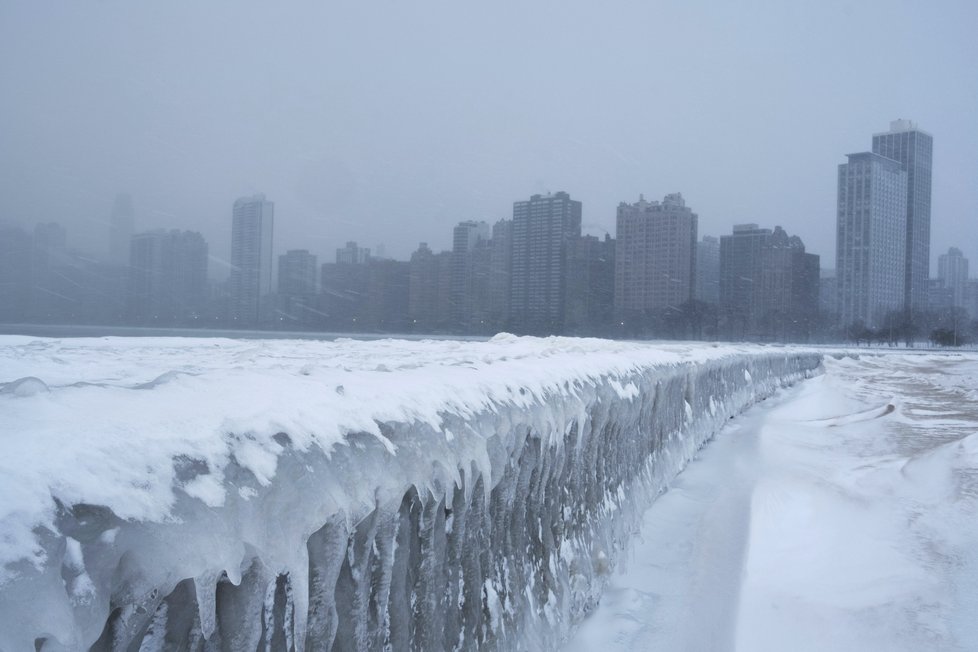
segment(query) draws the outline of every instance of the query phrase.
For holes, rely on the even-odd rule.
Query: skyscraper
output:
[[[305,295],[312,295],[316,293],[318,268],[317,257],[306,250],[290,250],[279,256],[278,293],[287,296]]]
[[[272,256],[274,203],[266,200],[263,194],[237,199],[233,208],[232,239],[231,247],[230,304],[232,321],[239,325],[256,325],[261,317],[262,299],[271,292],[273,271]]]
[[[207,271],[208,249],[206,242],[200,233],[187,231],[159,231],[137,234],[132,237],[127,307],[129,319],[135,323],[176,324],[194,323],[205,308],[207,297]]]
[[[941,286],[950,290],[952,298],[952,305],[956,307],[965,307],[965,289],[968,281],[969,265],[968,259],[964,257],[960,249],[951,246],[946,254],[941,254],[938,259],[938,278],[941,282]]]
[[[838,172],[837,227],[837,279],[840,322],[844,327],[860,320],[868,327],[878,327],[890,312],[904,309],[906,305],[907,179],[908,175],[900,162],[874,153],[848,154],[848,163],[840,164]]]
[[[686,205],[681,193],[667,194],[662,202],[645,200],[643,196],[634,205],[623,202],[618,207],[616,229],[615,311],[620,318],[655,315],[662,315],[667,311],[676,312],[694,296],[698,216]]]
[[[805,340],[810,334],[817,316],[819,293],[819,256],[806,253],[803,242],[796,236],[790,236],[779,226],[773,230],[759,227],[755,224],[734,225],[733,234],[720,237],[720,330],[725,337],[736,339]]]
[[[719,240],[711,236],[703,236],[696,246],[696,279],[694,295],[697,300],[715,306],[719,304],[719,291],[720,247]]]
[[[116,195],[110,217],[109,234],[109,263],[116,265],[128,265],[130,260],[130,253],[129,249],[134,231],[134,224],[135,216],[132,198],[127,192]]]
[[[512,236],[512,272],[510,290],[510,321],[515,331],[525,333],[552,334],[562,332],[565,309],[567,270],[571,248],[581,233],[582,202],[572,200],[567,192],[557,192],[552,194],[534,195],[527,201],[514,202]]]
[[[889,132],[874,134],[872,138],[872,152],[897,161],[902,165],[907,177],[905,211],[906,248],[904,262],[904,304],[907,309],[922,309],[927,299],[927,281],[929,277],[932,160],[933,140],[931,135],[918,129],[915,123],[902,119],[891,122]]]
[[[463,331],[475,330],[485,318],[488,305],[489,277],[489,257],[490,227],[485,221],[463,221],[454,226],[453,235],[451,289],[451,316],[454,327]]]

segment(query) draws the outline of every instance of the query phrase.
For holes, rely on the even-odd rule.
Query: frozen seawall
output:
[[[488,342],[314,342],[160,338],[55,340],[2,336],[0,345],[0,650],[143,650],[552,649],[595,603],[611,567],[644,508],[727,419],[780,387],[817,372],[820,354],[788,348],[643,344],[580,339],[499,336]]]

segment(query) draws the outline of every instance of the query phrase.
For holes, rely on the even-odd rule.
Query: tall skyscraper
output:
[[[132,198],[127,192],[116,195],[110,217],[109,234],[109,263],[116,265],[128,265],[130,260],[130,252],[129,248],[134,231],[135,215]]]
[[[875,153],[848,154],[848,162],[838,166],[837,227],[837,279],[840,323],[844,326],[860,321],[870,328],[880,327],[888,313],[906,308],[906,299],[907,187],[908,174],[900,162]]]
[[[580,201],[572,200],[567,192],[557,192],[552,194],[531,196],[529,201],[515,201],[513,211],[512,270],[510,292],[510,322],[515,330],[521,333],[554,334],[562,331],[565,311],[568,264],[572,246],[581,233],[582,206]]]
[[[204,312],[207,299],[207,274],[208,246],[200,233],[187,231],[161,231],[133,235],[131,247],[127,311],[130,320],[136,323],[165,324],[190,324]]]
[[[889,132],[874,134],[872,138],[872,152],[900,162],[907,176],[905,211],[906,248],[904,263],[904,301],[906,309],[922,309],[927,299],[927,283],[929,276],[932,159],[933,139],[931,135],[917,128],[915,123],[902,119],[891,122]]]
[[[369,248],[363,248],[358,246],[357,242],[353,241],[348,241],[345,247],[336,249],[336,264],[362,264],[367,262],[371,256],[371,252]]]
[[[694,297],[698,216],[686,205],[681,193],[667,194],[662,202],[645,200],[643,196],[634,204],[621,203],[618,207],[616,229],[615,311],[619,318],[629,319],[639,316],[660,315],[667,311],[677,311]]]
[[[952,305],[956,307],[965,307],[965,291],[968,279],[969,269],[969,261],[963,255],[960,249],[951,246],[946,254],[941,254],[938,259],[938,277],[943,287],[951,290]]]
[[[233,213],[231,253],[230,300],[232,322],[241,325],[256,325],[262,317],[262,299],[271,292],[273,272],[272,254],[273,236],[274,203],[266,200],[262,193],[251,197],[241,198],[234,202]]]

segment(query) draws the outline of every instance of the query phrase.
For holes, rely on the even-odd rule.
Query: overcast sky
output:
[[[0,220],[25,224],[57,220],[67,226],[70,245],[97,252],[107,248],[106,223],[116,192],[129,191],[135,200],[138,230],[162,227],[201,230],[217,258],[228,257],[232,202],[240,196],[263,191],[276,205],[276,254],[288,248],[309,248],[325,263],[347,239],[369,246],[385,243],[389,255],[406,259],[421,240],[437,249],[450,247],[452,226],[460,220],[511,218],[512,202],[538,192],[564,190],[583,202],[585,232],[613,231],[617,203],[680,191],[700,217],[700,234],[725,235],[735,223],[754,222],[798,234],[827,267],[834,266],[836,172],[846,153],[870,150],[871,136],[899,117],[912,119],[934,136],[932,261],[951,244],[963,248],[978,273],[978,7],[974,0],[745,2],[453,1],[186,2],[30,2],[0,2],[0,190],[4,199]]]

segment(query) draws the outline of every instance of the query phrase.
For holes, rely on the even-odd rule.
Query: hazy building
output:
[[[409,302],[410,264],[405,261],[376,258],[368,261],[364,266],[367,270],[367,292],[363,322],[358,329],[383,332],[404,333],[412,329],[409,323]]]
[[[31,261],[32,239],[28,232],[16,226],[0,224],[0,322],[26,322],[30,304],[31,292]]]
[[[694,295],[697,300],[715,306],[719,304],[720,244],[717,238],[710,236],[703,236],[696,246],[696,278]]]
[[[263,300],[272,290],[273,266],[272,255],[273,237],[274,203],[266,200],[262,193],[251,197],[241,198],[234,202],[233,213],[231,253],[231,272],[229,281],[231,317],[232,323],[239,325],[256,325],[262,317]]]
[[[907,173],[900,162],[874,153],[848,154],[848,163],[839,164],[837,206],[837,250],[838,312],[841,324],[845,326],[860,321],[870,328],[879,327],[890,312],[903,309],[906,304]]]
[[[317,257],[306,250],[290,250],[279,256],[278,289],[279,294],[286,295],[311,295],[317,292]]]
[[[963,301],[963,307],[972,319],[978,319],[978,279],[970,279],[964,284]]]
[[[277,293],[279,321],[302,326],[315,325],[318,321],[318,306],[317,288],[319,269],[316,256],[305,250],[290,250],[279,256],[278,261]]]
[[[969,276],[969,262],[958,248],[952,246],[946,254],[941,254],[938,259],[938,277],[942,286],[951,290],[952,304],[956,307],[963,307],[965,303],[965,289]]]
[[[515,202],[513,212],[510,300],[510,323],[516,332],[544,334],[559,333],[563,329],[569,256],[574,243],[581,233],[582,202],[572,200],[566,191],[551,194],[531,196],[529,200]]]
[[[907,308],[922,308],[925,301],[930,268],[931,193],[933,139],[931,135],[917,128],[915,123],[902,119],[891,122],[889,132],[874,134],[872,138],[872,152],[899,162],[906,173],[905,208],[904,303]]]
[[[117,195],[114,201],[110,217],[109,230],[109,255],[108,262],[115,265],[128,265],[130,260],[130,246],[135,227],[135,213],[132,198],[128,193],[122,193]]]
[[[800,238],[788,235],[780,226],[773,229],[760,228],[755,224],[735,225],[732,234],[720,237],[720,331],[726,337],[734,339],[799,340],[807,339],[815,326],[819,299],[819,256],[807,253]]]
[[[594,335],[606,335],[611,333],[614,313],[615,241],[607,233],[603,239],[590,235],[579,237],[572,248],[568,274],[567,299],[565,321],[565,331],[569,334]]]
[[[512,268],[513,232],[513,220],[502,219],[496,222],[493,226],[490,247],[489,296],[488,317],[493,329],[498,330],[508,328],[510,316],[510,301]]]
[[[676,312],[694,297],[698,216],[685,203],[681,193],[667,194],[662,202],[645,200],[643,196],[635,204],[621,203],[617,211],[616,232],[615,311],[620,319],[633,319],[639,316],[664,315],[668,311]]]
[[[451,328],[450,302],[450,287],[452,271],[452,253],[447,251],[436,254],[428,247],[427,243],[422,242],[417,250],[411,255],[409,274],[409,298],[408,313],[412,330],[418,332],[444,332]]]
[[[161,230],[133,235],[130,249],[129,278],[127,298],[127,312],[131,322],[145,324],[179,324],[196,323],[204,312],[208,296],[207,276],[208,246],[200,233],[187,231],[165,231]]]
[[[945,285],[942,279],[928,279],[927,286],[926,303],[922,308],[931,313],[937,315],[948,314],[955,305],[954,300],[954,296],[952,288]]]
[[[369,248],[360,248],[355,241],[348,241],[345,247],[336,250],[336,263],[341,264],[361,264],[365,263],[369,260],[371,253]]]
[[[66,230],[57,222],[35,224],[32,243],[31,264],[30,314],[33,321],[69,323],[79,310],[78,286],[71,278],[71,274],[65,274],[65,268],[70,267],[67,246]]]
[[[838,296],[837,292],[838,286],[835,270],[823,268],[820,271],[819,310],[822,315],[829,316],[835,316],[838,309]],[[839,319],[829,320],[835,323]]]
[[[483,221],[462,221],[454,227],[453,236],[451,288],[451,310],[453,326],[460,331],[480,330],[480,325],[484,325],[487,310],[489,281],[489,243],[491,231],[489,225]]]

